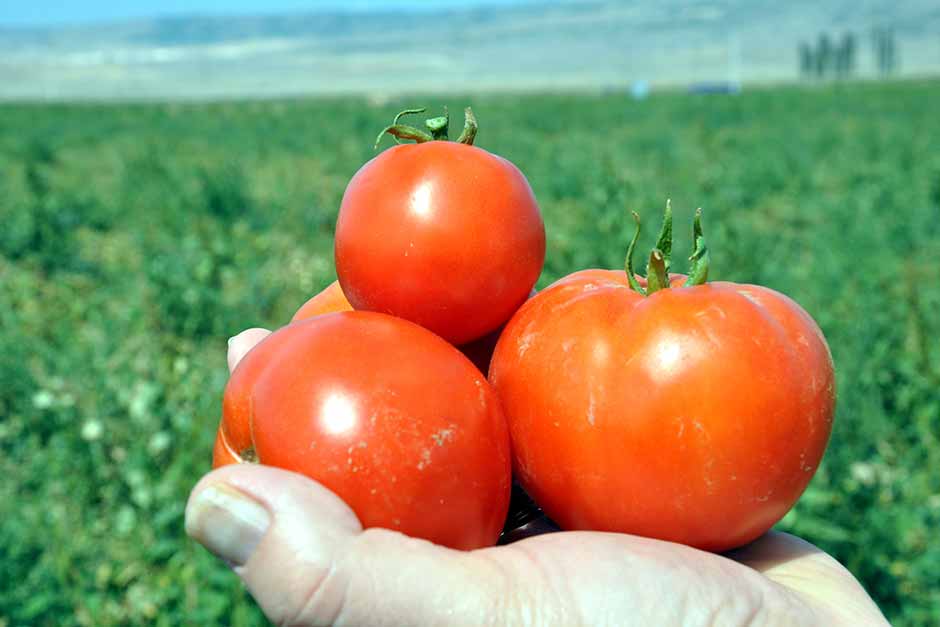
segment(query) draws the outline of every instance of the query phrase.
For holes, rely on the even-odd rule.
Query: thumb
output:
[[[499,613],[505,573],[476,554],[452,550],[385,529],[363,529],[352,510],[331,491],[302,475],[250,463],[224,467],[205,476],[193,490],[186,508],[186,532],[232,566],[269,619],[279,625],[359,624],[419,624],[442,623],[481,624]]]

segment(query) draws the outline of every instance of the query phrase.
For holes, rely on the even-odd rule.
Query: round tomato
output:
[[[798,304],[784,295],[761,286],[721,282],[703,283],[704,243],[697,228],[698,256],[693,282],[680,275],[667,275],[662,253],[651,258],[652,277],[631,287],[632,271],[585,270],[565,277],[527,302],[507,325],[496,348],[489,374],[509,421],[516,477],[545,512],[565,529],[590,529],[630,533],[682,543],[718,552],[755,540],[781,518],[799,498],[819,465],[831,432],[835,401],[833,367],[828,347],[818,326]]]
[[[353,311],[352,307],[346,298],[338,281],[334,281],[325,289],[305,302],[292,318],[292,322],[330,313],[342,311]],[[502,328],[501,328],[466,344],[458,346],[459,350],[471,360],[484,375],[488,372],[490,361]],[[529,297],[535,294],[535,290],[531,290]]]
[[[502,325],[524,301],[541,273],[545,252],[545,233],[540,211],[528,182],[518,168],[507,160],[468,143],[446,141],[446,135],[438,139],[411,128],[419,143],[398,145],[386,150],[363,166],[349,182],[342,201],[335,234],[335,261],[340,284],[354,309],[387,313],[415,322],[457,345],[482,337]]]
[[[302,473],[322,483],[348,503],[365,527],[384,527],[455,548],[468,549],[495,544],[508,510],[511,482],[509,440],[506,423],[494,393],[480,372],[458,350],[426,330],[404,320],[373,312],[341,312],[296,322],[268,336],[244,357],[233,373],[225,391],[222,422],[214,456],[215,467],[236,461],[254,461]]]
[[[353,310],[341,288],[338,281],[333,281],[329,286],[305,302],[292,317],[291,322],[309,318],[323,314],[344,311],[349,311]]]

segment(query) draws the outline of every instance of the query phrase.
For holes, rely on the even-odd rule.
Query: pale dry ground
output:
[[[924,0],[895,4],[889,0],[866,0],[848,5],[841,0],[820,3],[803,0],[770,10],[738,0],[721,0],[706,6],[681,0],[638,6],[612,2],[528,7],[430,16],[366,14],[351,20],[309,16],[292,24],[290,17],[145,21],[29,32],[0,30],[0,99],[149,99],[284,96],[310,94],[367,93],[381,98],[401,93],[623,88],[640,79],[659,86],[731,80],[747,83],[797,80],[797,45],[825,30],[837,38],[848,29],[859,34],[857,61],[859,78],[875,76],[869,33],[873,25],[894,24],[897,34],[901,77],[940,74],[940,11]]]

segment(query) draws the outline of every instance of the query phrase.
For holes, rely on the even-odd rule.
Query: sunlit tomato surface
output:
[[[339,213],[335,238],[336,269],[342,289],[355,309],[385,312],[416,322],[453,343],[462,344],[481,337],[505,323],[525,299],[542,271],[545,252],[545,233],[541,215],[527,180],[511,162],[476,147],[449,141],[431,141],[426,143],[397,145],[384,151],[358,171],[347,187]]]
[[[292,321],[297,321],[328,313],[343,311],[351,311],[352,307],[346,298],[338,281],[334,281],[325,289],[305,302],[292,317]],[[501,328],[466,344],[458,346],[459,350],[471,360],[484,375],[488,372],[490,361],[502,328]],[[529,295],[530,297],[536,293],[533,289]]]
[[[296,322],[271,334],[245,356],[232,375],[225,392],[221,430],[214,457],[215,467],[241,459],[297,471],[322,483],[349,504],[365,527],[384,527],[462,550],[494,544],[507,513],[511,483],[508,431],[498,401],[484,377],[461,353],[437,336],[407,321],[372,312],[341,312]]]
[[[334,281],[322,291],[309,299],[300,307],[291,319],[292,322],[313,317],[327,313],[332,313],[342,311],[350,311],[353,309],[342,290],[338,281]]]
[[[835,398],[833,368],[827,344],[812,318],[790,298],[764,287],[718,282],[679,288],[685,277],[646,297],[630,289],[624,272],[587,270],[566,277],[527,302],[507,325],[496,348],[489,374],[510,424],[515,470],[524,488],[562,528],[617,531],[674,541],[717,552],[744,544],[763,534],[790,509],[810,481],[826,448],[832,425]]]

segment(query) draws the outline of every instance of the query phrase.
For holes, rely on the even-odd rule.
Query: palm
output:
[[[837,615],[851,616],[856,610],[872,610],[870,606],[851,608],[847,599],[857,592],[857,585],[839,564],[814,547],[790,535],[775,532],[732,554],[732,559],[680,545],[621,534],[586,532],[566,532],[535,536],[509,545],[477,552],[479,557],[495,562],[517,582],[529,607],[539,609],[534,622],[623,624],[623,617],[632,617],[634,624],[749,624],[759,617],[772,624],[831,623]],[[834,577],[838,584],[825,591],[819,589]]]

